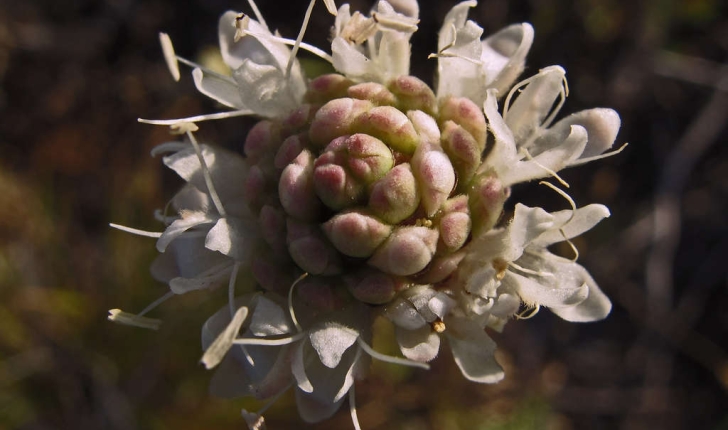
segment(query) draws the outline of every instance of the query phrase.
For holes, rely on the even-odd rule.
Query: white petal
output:
[[[396,338],[403,355],[408,359],[421,362],[428,362],[434,359],[437,355],[439,351],[440,341],[438,334],[433,331],[428,324],[416,330],[407,330],[396,326]]]
[[[551,111],[553,105],[563,90],[565,71],[559,66],[552,66],[541,70],[536,76],[532,77],[530,83],[519,93],[517,98],[511,104],[505,116],[507,124],[512,131],[516,142],[519,146],[541,127],[544,120]]]
[[[374,64],[370,59],[360,52],[352,45],[347,42],[341,37],[336,37],[332,43],[332,55],[334,68],[339,72],[354,80],[363,80],[369,78],[373,79],[376,76]]]
[[[289,322],[288,311],[283,309],[282,305],[262,295],[257,298],[249,327],[251,333],[259,337],[280,335],[292,333],[292,327]]]
[[[304,355],[306,351],[306,342],[300,342],[296,344],[292,359],[291,368],[293,374],[297,382],[298,389],[308,393],[313,392],[314,388],[308,376],[305,368],[306,366],[306,358]]]
[[[483,31],[476,23],[467,19],[468,9],[477,5],[475,1],[460,2],[450,10],[445,19],[438,38],[438,51],[437,94],[440,99],[449,95],[469,98],[479,105],[484,101],[486,88],[483,84],[485,80],[485,74],[481,60],[483,46],[480,41]]]
[[[545,232],[537,238],[533,240],[533,245],[545,248],[553,244],[578,236],[591,229],[602,220],[610,216],[610,211],[606,206],[598,204],[590,204],[575,211],[567,210],[553,213],[555,228]]]
[[[417,0],[387,0],[388,3],[393,7],[396,12],[404,15],[410,18],[417,19],[419,15],[419,6]]]
[[[385,307],[385,316],[397,326],[409,330],[415,330],[427,324],[425,320],[410,302],[399,297]]]
[[[532,26],[527,23],[510,25],[482,41],[483,49],[481,58],[486,76],[486,85],[497,90],[499,96],[503,96],[522,72],[525,65],[525,58],[533,42],[534,32]]]
[[[177,277],[170,280],[169,284],[171,291],[177,294],[183,294],[190,291],[204,289],[210,289],[218,286],[228,279],[232,270],[232,264],[229,262],[224,262],[205,271],[191,278],[181,277]]]
[[[157,242],[156,247],[159,252],[164,252],[170,243],[175,239],[191,228],[201,225],[215,223],[215,218],[208,214],[201,212],[184,212],[182,217],[176,220],[166,228],[164,232]]]
[[[587,298],[589,291],[586,283],[576,287],[569,286],[569,282],[562,286],[554,283],[540,282],[545,277],[540,277],[536,279],[520,275],[509,271],[504,278],[502,282],[508,289],[516,292],[527,305],[534,306],[539,305],[551,308],[573,306],[579,304]],[[558,277],[560,274],[553,273]]]
[[[551,308],[551,311],[563,319],[572,322],[590,322],[604,319],[610,313],[612,306],[609,299],[599,288],[593,279],[583,267],[579,266],[583,273],[582,275],[588,288],[588,298],[575,306],[559,308]]]
[[[194,82],[197,89],[203,94],[228,107],[242,109],[247,107],[242,101],[237,84],[231,79],[223,79],[217,76],[210,74],[206,74],[199,68],[195,68],[192,72]]]
[[[576,125],[584,127],[587,131],[588,139],[584,150],[579,158],[569,163],[569,165],[579,165],[581,159],[596,156],[604,152],[612,146],[618,133],[621,122],[617,113],[611,109],[597,108],[579,112],[566,117],[555,124],[544,134],[527,146],[530,153],[534,156],[560,144],[567,138],[571,131],[571,126]]]
[[[247,263],[250,258],[255,239],[255,225],[251,222],[235,218],[220,218],[215,225],[208,233],[205,240],[205,247],[213,251],[217,251],[240,262]]]
[[[384,82],[388,81],[397,77],[409,74],[410,59],[411,55],[409,36],[401,33],[400,32],[383,32],[379,45],[379,50],[377,58],[378,68]]]
[[[296,401],[299,413],[299,414],[304,421],[308,423],[316,423],[330,418],[340,407],[343,401],[343,398],[335,402],[320,401],[312,395],[306,393],[300,390],[296,390]]]
[[[517,162],[517,149],[513,135],[507,124],[503,119],[498,110],[496,90],[489,90],[484,105],[484,112],[488,122],[488,128],[493,134],[495,142],[493,148],[483,164],[483,167],[493,167],[498,171],[502,171],[508,168]]]
[[[311,344],[316,351],[322,363],[327,367],[332,369],[338,366],[344,353],[351,347],[359,336],[359,333],[352,329],[336,324],[332,323],[324,326],[324,327],[312,330],[309,336]]]
[[[497,345],[480,327],[463,318],[454,318],[448,321],[448,328],[445,332],[451,347],[454,360],[463,374],[468,380],[481,383],[496,383],[503,379],[504,372],[493,356]]]

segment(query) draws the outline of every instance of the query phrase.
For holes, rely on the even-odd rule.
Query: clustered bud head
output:
[[[610,214],[604,205],[577,206],[565,192],[547,183],[568,201],[572,209],[551,213],[517,203],[512,215],[503,210],[513,184],[551,177],[562,183],[558,170],[596,159],[615,142],[620,117],[611,109],[599,108],[573,114],[551,125],[567,95],[564,69],[552,65],[516,85],[534,36],[530,24],[515,24],[489,37],[466,15],[476,1],[461,2],[446,15],[438,41],[437,90],[409,74],[410,37],[417,28],[419,8],[416,0],[379,1],[369,16],[326,0],[327,9],[336,15],[330,53],[271,32],[255,8],[256,18],[234,12],[224,13],[219,28],[222,57],[233,73],[229,78],[198,66],[192,72],[198,90],[236,111],[181,120],[148,122],[171,125],[188,140],[160,145],[152,154],[165,153],[164,162],[188,183],[171,202],[178,216],[159,216],[167,226],[163,233],[140,232],[157,238],[161,255],[152,268],[157,278],[170,284],[170,295],[215,288],[228,281],[228,305],[203,326],[204,362],[209,368],[221,364],[211,391],[227,394],[272,398],[294,385],[301,418],[312,423],[332,416],[348,393],[353,404],[354,380],[365,378],[371,358],[423,368],[437,356],[444,337],[464,377],[479,383],[497,383],[505,374],[494,358],[495,344],[484,329],[501,330],[509,319],[534,315],[543,305],[567,321],[594,321],[606,317],[612,305],[582,265],[549,252],[550,245],[577,237]],[[197,143],[195,121],[253,114],[263,118],[246,134],[243,156]],[[403,358],[385,356],[371,349],[372,321],[381,314],[392,323]],[[306,80],[295,56],[302,48],[332,63],[337,72]],[[110,320],[156,329],[159,321],[113,309]],[[178,79],[178,64],[168,35],[160,37],[170,70]],[[265,428],[261,414],[242,412],[251,429]],[[235,298],[237,283],[254,284],[254,291]]]

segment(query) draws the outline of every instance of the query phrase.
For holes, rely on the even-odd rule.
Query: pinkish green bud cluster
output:
[[[397,292],[415,284],[441,282],[453,272],[462,258],[460,250],[471,239],[473,231],[486,232],[497,221],[508,193],[493,173],[481,168],[488,134],[484,113],[471,100],[461,97],[448,97],[438,102],[433,91],[422,80],[409,76],[400,76],[385,85],[373,82],[355,83],[342,75],[329,74],[310,81],[304,104],[283,119],[260,121],[248,135],[245,144],[249,173],[244,184],[249,207],[259,217],[261,229],[260,252],[253,257],[253,274],[264,288],[280,291],[284,279],[292,279],[304,271],[312,276],[304,284],[319,283],[319,289],[344,288],[356,299],[371,304],[386,304]]]

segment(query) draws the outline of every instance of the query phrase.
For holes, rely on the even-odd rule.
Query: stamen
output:
[[[263,17],[254,0],[248,0],[248,3],[253,11],[254,15],[256,16],[256,20],[268,31],[270,31]]]
[[[121,324],[154,330],[158,330],[161,324],[161,320],[151,318],[143,317],[133,314],[125,312],[119,309],[111,309],[109,312],[108,320]]]
[[[567,243],[568,243],[574,253],[574,257],[570,260],[575,263],[578,259],[580,254],[578,250],[574,243],[568,238],[563,229],[563,228],[559,229],[559,230],[562,235]]]
[[[515,318],[520,320],[524,320],[529,319],[533,317],[538,313],[540,309],[540,305],[536,305],[534,308],[530,309],[530,312],[528,315],[524,315],[529,309],[527,309],[520,313],[515,315]]]
[[[228,289],[228,297],[230,314],[232,318],[235,313],[234,303],[235,293],[235,288],[236,280],[240,267],[240,263],[236,262],[233,267],[229,282]]]
[[[165,61],[172,76],[175,81],[179,81],[181,76],[178,63],[171,40],[168,34],[164,33],[159,33],[159,37]]]
[[[245,116],[254,114],[253,110],[244,109],[239,110],[194,116],[185,118],[165,120],[154,120],[139,118],[137,122],[154,125],[171,126],[183,123],[191,123],[212,120],[225,119],[235,117]]]
[[[380,27],[391,30],[408,33],[413,33],[417,31],[418,27],[419,19],[408,18],[397,13],[394,18],[387,14],[379,14],[374,11],[371,15],[372,18]]]
[[[555,277],[555,275],[554,274],[549,272],[535,271],[534,270],[525,268],[513,262],[509,262],[508,265],[513,268],[519,271],[524,273],[542,277]]]
[[[572,220],[574,215],[573,212],[576,212],[577,207],[573,199],[565,192],[552,184],[545,181],[540,181],[539,184],[544,185],[550,188],[555,191],[568,201],[572,209],[572,214],[571,218],[565,223],[567,223]]]
[[[563,84],[560,92],[559,93],[559,100],[555,107],[552,110],[548,117],[544,120],[539,128],[544,129],[548,128],[555,118],[558,113],[565,103],[566,99],[568,95],[568,85],[565,74],[562,79]]]
[[[122,231],[140,236],[154,238],[158,238],[162,236],[163,232],[154,232],[146,231],[112,223],[109,223],[109,226]]]
[[[285,387],[279,392],[272,397],[258,412],[259,415],[261,415],[269,409],[282,395],[292,387],[294,386],[294,382],[291,382],[290,384]]]
[[[295,342],[303,338],[309,334],[306,332],[295,333],[295,335],[277,339],[263,338],[239,338],[234,340],[232,344],[241,345],[247,345],[270,346],[280,346],[290,344]]]
[[[330,14],[336,17],[338,13],[334,0],[323,0],[325,5],[327,9]]]
[[[373,358],[385,362],[407,366],[421,368],[427,370],[431,369],[427,363],[423,363],[403,358],[389,356],[376,351],[365,342],[363,341],[361,337],[357,337],[357,342],[362,349]]]
[[[292,68],[300,45],[304,35],[309,22],[314,5],[317,0],[311,0],[307,9],[305,13],[303,23],[291,52],[286,68],[285,78],[290,80]]]
[[[355,385],[356,384],[352,384],[349,390],[349,403],[350,413],[353,425],[356,430],[361,430],[357,414],[356,408]]]
[[[297,319],[294,312],[293,303],[293,290],[296,285],[303,279],[308,276],[308,273],[304,273],[298,278],[294,282],[291,286],[288,293],[288,303],[289,313],[294,324],[298,332],[302,332],[302,328]]]
[[[251,31],[245,31],[243,34],[253,36],[257,38],[262,38],[287,45],[292,46],[296,44],[296,40],[290,39],[268,34],[263,34]],[[305,50],[313,54],[330,63],[333,63],[333,58],[323,50],[307,43],[301,42],[299,45],[300,48]]]
[[[214,71],[199,64],[176,55],[178,61],[193,68],[199,68],[205,73],[209,74],[221,80],[227,81],[233,84],[237,85],[236,81],[232,78],[223,74]]]
[[[524,154],[527,159],[533,162],[547,172],[564,186],[568,189],[570,187],[568,183],[559,176],[556,172],[540,163],[532,157],[528,150],[524,146],[518,151]]]
[[[245,36],[245,32],[248,29],[250,20],[249,16],[242,13],[235,17],[235,23],[236,31],[234,35],[234,42],[237,42]]]
[[[206,350],[200,362],[204,365],[206,369],[210,369],[218,365],[233,345],[235,338],[240,330],[248,315],[248,308],[243,306],[238,309],[232,317],[230,322]]]
[[[175,295],[174,293],[170,291],[165,294],[151,303],[139,313],[137,314],[138,318],[143,316],[167,300]]]
[[[204,158],[200,147],[191,131],[187,131],[187,135],[194,148],[201,166],[203,176],[211,198],[219,214],[223,218],[227,216],[226,212],[214,187],[209,169]]]
[[[610,157],[618,154],[622,152],[628,145],[628,143],[624,143],[620,148],[611,152],[602,154],[595,156],[582,158],[575,160],[568,165],[570,166],[576,166],[597,160]]]

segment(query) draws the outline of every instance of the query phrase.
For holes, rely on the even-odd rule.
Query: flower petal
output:
[[[505,95],[507,89],[511,87],[514,82],[523,71],[525,64],[525,58],[532,44],[534,35],[533,27],[528,22],[509,26],[488,37],[481,42],[483,47],[481,58],[486,78],[485,83],[487,87],[496,89],[501,97]]]
[[[231,79],[227,79],[205,72],[199,68],[194,68],[192,74],[195,85],[198,91],[207,96],[228,107],[239,109],[243,109],[247,107],[243,102],[240,95],[237,84]]]
[[[359,336],[359,333],[352,329],[335,323],[329,323],[320,328],[313,329],[309,335],[311,344],[316,351],[322,363],[327,367],[332,369],[338,366],[344,353],[351,347]]]
[[[408,359],[421,362],[428,362],[434,359],[437,355],[439,351],[440,341],[440,337],[432,329],[428,324],[415,330],[408,330],[400,327],[396,327],[396,338],[403,355]]]
[[[497,345],[481,328],[464,318],[451,318],[448,322],[448,328],[445,332],[451,347],[454,360],[463,374],[468,380],[481,383],[496,383],[503,379],[505,373],[495,359],[494,354]]]

